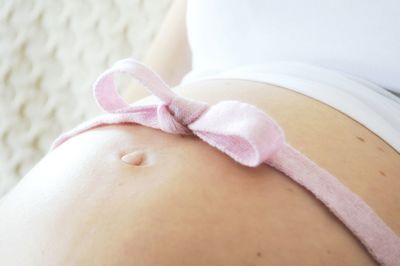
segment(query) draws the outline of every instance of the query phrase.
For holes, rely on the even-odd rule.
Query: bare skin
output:
[[[166,265],[376,265],[373,260],[354,236],[313,196],[286,176],[266,165],[250,168],[237,164],[227,156],[194,137],[167,134],[161,131],[136,125],[118,125],[98,128],[74,137],[46,156],[0,203],[0,265],[134,265],[143,266]],[[179,94],[211,103],[226,99],[240,100],[255,105],[272,116],[284,129],[287,141],[330,172],[367,202],[394,231],[400,235],[400,168],[400,155],[373,133],[349,117],[326,105],[303,95],[272,85],[236,80],[214,80],[174,88]],[[136,153],[130,158],[125,154]]]

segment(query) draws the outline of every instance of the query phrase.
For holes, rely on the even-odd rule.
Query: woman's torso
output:
[[[35,263],[42,265],[152,265],[293,265],[374,265],[374,262],[358,241],[318,200],[284,175],[265,165],[255,168],[249,168],[239,165],[223,154],[194,137],[180,137],[137,125],[102,127],[88,131],[69,140],[41,161],[0,204],[0,257],[8,265],[31,265]],[[400,180],[400,156],[395,150],[369,130],[339,111],[304,95],[277,86],[241,80],[209,80],[176,87],[176,91],[188,97],[212,103],[228,99],[243,101],[255,105],[272,116],[283,128],[288,142],[335,176],[363,199],[400,236],[399,196]],[[122,154],[135,149],[145,149],[147,158],[143,167],[135,167],[122,163],[119,158]]]

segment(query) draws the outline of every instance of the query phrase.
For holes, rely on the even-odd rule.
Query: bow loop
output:
[[[109,69],[100,75],[93,85],[93,93],[98,105],[107,112],[117,113],[120,112],[125,112],[130,106],[125,102],[118,92],[117,88],[114,81],[114,73],[121,73],[128,74],[138,81],[148,90],[163,102],[168,103],[175,97],[175,94],[162,79],[162,78],[149,68],[132,58],[127,58],[117,62]]]
[[[196,121],[189,126],[189,127],[195,134],[206,142],[227,154],[235,160],[240,163],[247,166],[257,166],[264,162],[283,146],[284,142],[284,135],[283,131],[275,121],[265,113],[253,106],[245,103],[234,101],[222,101],[212,106]]]

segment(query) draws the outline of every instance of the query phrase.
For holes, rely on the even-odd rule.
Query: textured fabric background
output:
[[[92,98],[91,85],[99,74],[117,60],[131,56],[141,59],[155,34],[172,0],[56,0],[0,0],[0,196],[10,189],[48,150],[51,143],[57,135],[99,112]]]

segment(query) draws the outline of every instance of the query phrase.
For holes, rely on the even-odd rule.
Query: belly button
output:
[[[124,162],[131,165],[139,166],[144,164],[146,160],[146,155],[145,151],[141,150],[137,150],[137,151],[130,152],[122,156],[121,159]]]

